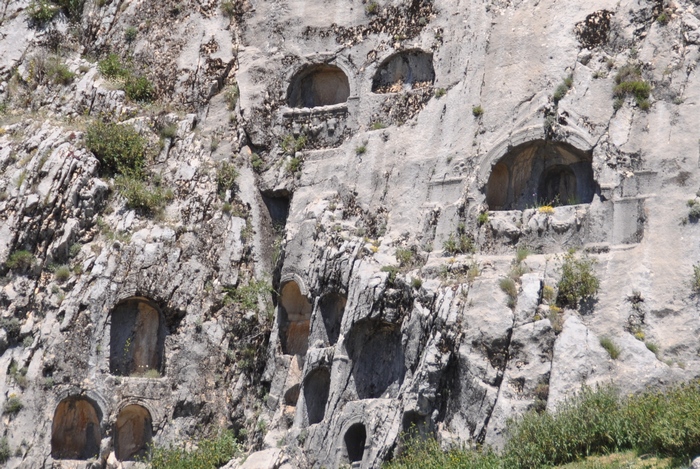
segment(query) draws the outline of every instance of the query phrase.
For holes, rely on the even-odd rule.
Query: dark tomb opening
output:
[[[162,319],[160,311],[154,303],[145,298],[134,297],[123,301],[116,305],[111,313],[110,352],[110,370],[112,374],[126,376],[136,376],[159,377],[161,372],[166,331]]]
[[[364,455],[366,439],[367,436],[365,426],[361,423],[354,423],[347,431],[344,437],[344,440],[347,452],[348,460],[351,464],[362,461]]]
[[[117,418],[115,426],[115,450],[117,459],[121,461],[142,460],[148,456],[149,446],[152,440],[152,421],[150,413],[144,407],[137,405],[128,405],[122,409]]]
[[[62,400],[56,408],[52,424],[51,455],[54,459],[75,459],[86,460],[98,456],[101,439],[101,430],[100,425],[101,413],[95,404],[86,398],[73,396]]]
[[[490,210],[522,210],[543,205],[557,206],[590,203],[599,189],[594,177],[592,165],[592,155],[565,143],[540,140],[526,143],[513,148],[493,167],[486,188],[486,201]]]
[[[347,76],[339,67],[326,64],[319,64],[302,69],[292,80],[287,93],[289,107],[310,108],[338,104],[346,102],[350,94],[350,88]]]
[[[297,283],[293,281],[289,281],[282,286],[279,305],[280,337],[283,354],[298,355],[305,355],[308,348],[308,342],[312,307],[309,301],[302,293]]]
[[[325,410],[330,388],[330,371],[324,367],[315,370],[308,375],[304,383],[304,395],[309,425],[315,424],[321,422],[325,415]]]
[[[433,65],[433,54],[417,50],[410,50],[394,54],[383,62],[378,69],[373,79],[372,88],[372,92],[377,93],[392,93],[407,90],[432,86],[435,79],[435,73]]]
[[[329,345],[333,345],[337,342],[340,332],[343,314],[347,301],[346,297],[337,293],[329,293],[321,298],[319,302],[319,306],[321,313],[327,338]]]

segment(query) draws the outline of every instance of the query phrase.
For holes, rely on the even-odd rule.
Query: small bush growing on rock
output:
[[[119,193],[126,199],[127,207],[153,214],[159,213],[173,198],[173,192],[169,189],[164,189],[159,185],[151,185],[139,178],[130,176],[120,175],[115,180],[115,185]]]
[[[224,98],[227,104],[228,109],[232,111],[234,110],[237,102],[239,98],[240,94],[238,85],[235,83],[230,84],[232,85],[227,86],[224,92]]]
[[[451,233],[447,239],[443,243],[443,250],[450,255],[474,253],[475,249],[473,239],[465,233],[459,233],[455,238],[455,235]]]
[[[511,277],[507,277],[499,280],[499,286],[504,293],[508,296],[508,306],[512,308],[516,306],[515,305],[517,300],[518,290],[517,283]]]
[[[118,78],[124,78],[130,74],[128,67],[122,64],[121,60],[117,54],[111,53],[108,56],[98,62],[98,69],[101,74],[107,78],[111,79]]]
[[[700,206],[695,199],[690,199],[687,204],[689,208],[688,219],[692,222],[697,222],[700,218]]]
[[[558,292],[557,301],[560,306],[577,307],[580,301],[592,297],[598,292],[599,286],[599,280],[595,275],[593,269],[596,261],[586,256],[580,257],[576,257],[574,251],[570,251],[564,256],[561,268],[562,276],[558,284]]]
[[[6,436],[2,438],[0,438],[0,463],[4,463],[10,459],[11,455],[11,450]]]
[[[3,407],[3,414],[13,415],[17,413],[24,407],[19,397],[14,394],[11,394],[5,403]]]
[[[628,64],[620,68],[615,78],[615,87],[613,91],[614,98],[622,99],[626,96],[630,95],[634,97],[637,104],[641,109],[646,110],[651,106],[648,100],[651,90],[651,86],[642,79],[641,70],[638,66],[632,64]]]
[[[6,332],[9,338],[13,339],[17,339],[20,335],[21,327],[20,321],[16,318],[12,317],[13,318],[0,318],[0,328],[3,328]]]
[[[220,163],[217,169],[217,192],[222,199],[225,195],[226,191],[232,190],[239,175],[238,171],[234,165],[225,161]]]
[[[600,345],[608,352],[609,356],[613,359],[617,359],[621,353],[619,348],[616,345],[610,338],[606,337],[602,337],[600,340]]]
[[[125,80],[123,88],[127,97],[132,101],[145,102],[151,102],[155,97],[155,88],[149,79],[143,76],[130,76]]]
[[[124,38],[127,43],[129,43],[133,42],[136,38],[138,33],[138,29],[134,26],[130,26],[125,29],[124,36]]]
[[[255,172],[261,172],[264,167],[264,160],[256,153],[252,153],[251,157],[250,158],[250,162],[252,167]]]
[[[75,73],[71,72],[69,68],[57,57],[52,57],[47,61],[45,73],[47,78],[54,84],[62,85],[66,85],[72,82],[75,76]]]
[[[569,91],[573,84],[573,78],[570,74],[556,89],[553,95],[553,99],[555,103],[559,102]]]
[[[21,272],[30,269],[34,264],[35,260],[33,254],[28,251],[24,250],[19,250],[21,251],[16,251],[11,254],[6,261],[5,265],[8,269]]]
[[[101,162],[104,172],[111,173],[119,173],[136,177],[141,177],[145,163],[145,140],[133,126],[108,123],[98,121],[88,126],[86,134],[86,146],[97,158]]]
[[[696,294],[700,293],[700,264],[695,264],[693,267],[693,277],[691,282],[691,286],[693,290]]]
[[[483,107],[481,105],[477,105],[472,108],[472,112],[473,116],[478,118],[479,117],[483,115],[484,111]]]
[[[304,134],[296,138],[292,134],[285,136],[281,144],[282,150],[289,155],[293,155],[298,152],[302,150],[306,146],[307,138]]]
[[[37,25],[42,25],[52,20],[58,12],[59,8],[48,0],[33,0],[28,7],[28,15],[31,21]]]
[[[167,448],[155,447],[152,451],[150,465],[151,469],[215,469],[223,465],[242,452],[242,447],[231,430],[224,430],[216,438],[199,440],[195,450],[189,451],[171,446]]]
[[[446,90],[443,88],[436,88],[434,92],[435,97],[439,99],[439,98],[443,97],[446,93]]]
[[[479,226],[481,226],[488,223],[489,221],[489,213],[487,212],[481,212],[477,217],[477,222]]]
[[[658,345],[652,342],[645,342],[645,345],[647,349],[653,353],[658,359],[660,351]]]
[[[220,5],[220,10],[221,8],[222,13],[225,17],[232,18],[239,12],[240,8],[236,0],[223,0]]]
[[[375,1],[371,1],[365,6],[365,10],[368,15],[376,15],[379,11],[379,4]]]
[[[299,171],[301,170],[302,162],[301,158],[293,157],[288,162],[286,166],[286,171],[291,174],[295,174]]]
[[[64,265],[59,267],[58,267],[54,273],[54,277],[56,281],[60,283],[64,282],[70,278],[71,272],[68,266]]]

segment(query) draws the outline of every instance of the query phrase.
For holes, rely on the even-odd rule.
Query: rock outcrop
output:
[[[503,445],[507,420],[529,410],[552,410],[583,386],[611,383],[627,393],[689,380],[700,374],[698,327],[700,183],[699,109],[700,9],[694,0],[560,2],[411,0],[359,1],[85,2],[79,10],[25,0],[5,3],[0,16],[0,262],[0,438],[12,449],[6,467],[119,467],[145,456],[149,445],[186,444],[228,427],[238,432],[250,455],[230,461],[227,467],[375,467],[400,453],[403,431],[435,436],[441,443]],[[109,164],[87,141],[96,121],[120,123],[141,135],[145,160],[138,177]],[[599,284],[594,295],[572,300],[558,289],[569,260],[582,258]],[[51,20],[38,16],[41,4],[55,13]]]

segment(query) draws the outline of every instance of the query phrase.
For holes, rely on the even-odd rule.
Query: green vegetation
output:
[[[102,60],[98,62],[98,69],[102,75],[109,79],[116,80],[119,82],[127,97],[133,101],[145,102],[149,102],[155,99],[155,88],[148,78],[135,73],[130,66],[123,63],[117,54],[111,53]]]
[[[87,127],[85,143],[88,149],[95,155],[102,165],[103,172],[110,173],[118,173],[135,177],[141,177],[145,163],[145,149],[146,141],[133,126],[113,123],[104,123],[99,120]]]
[[[226,191],[233,189],[236,180],[239,175],[238,171],[234,165],[225,161],[220,163],[217,169],[217,192],[221,198],[224,198]]]
[[[697,294],[700,294],[700,263],[693,265],[693,277],[691,283],[691,287],[693,291]]]
[[[115,186],[120,194],[126,199],[127,207],[133,209],[152,214],[157,214],[162,211],[167,204],[174,198],[172,190],[162,188],[159,183],[149,184],[140,178],[129,175],[120,175],[115,178]]]
[[[59,10],[59,7],[48,0],[33,0],[30,4],[27,10],[29,18],[37,25],[42,25],[50,21],[55,17]]]
[[[602,337],[600,340],[600,345],[608,352],[609,356],[613,359],[617,359],[621,352],[617,346],[610,338],[606,337]]]
[[[128,44],[129,43],[133,42],[136,38],[138,33],[138,29],[136,27],[132,26],[128,26],[125,30],[124,35],[125,40]]]
[[[383,122],[379,121],[375,121],[370,127],[371,130],[379,130],[384,129],[387,127]]]
[[[365,12],[369,15],[376,15],[379,11],[379,4],[375,1],[371,0],[365,7]]]
[[[290,135],[285,136],[281,144],[282,150],[289,155],[293,155],[298,152],[302,150],[306,145],[307,141],[307,137],[305,135],[301,135],[295,139],[293,135],[289,134]]]
[[[643,110],[648,110],[650,106],[649,98],[651,90],[651,86],[642,79],[641,69],[638,65],[628,64],[620,68],[615,78],[615,86],[613,92],[614,98],[622,100],[627,96],[633,96],[638,106]],[[613,106],[616,106],[620,103],[616,102]]]
[[[566,95],[573,85],[573,79],[572,75],[567,76],[561,84],[557,87],[553,95],[553,99],[556,104]]]
[[[5,463],[11,456],[11,451],[7,437],[3,437],[1,438],[0,439],[0,463]]]
[[[387,278],[387,281],[388,285],[394,285],[397,276],[399,272],[399,268],[395,266],[387,265],[388,266],[384,266],[379,270],[382,272],[386,272],[389,274]]]
[[[63,63],[59,57],[52,57],[47,60],[45,71],[46,77],[52,84],[65,85],[70,84],[76,75]]]
[[[670,20],[671,19],[669,14],[667,11],[663,11],[656,19],[656,20],[659,24],[663,26],[667,25]]]
[[[153,448],[150,460],[150,468],[155,469],[214,469],[223,465],[242,451],[243,449],[236,439],[232,431],[227,430],[220,433],[216,438],[197,441],[196,450],[188,451],[184,449],[175,447],[163,448],[157,447]]]
[[[11,318],[0,318],[0,328],[4,329],[10,339],[15,339],[19,337],[21,329],[21,325],[18,318],[13,317]]]
[[[436,88],[434,92],[435,97],[439,99],[439,98],[443,97],[446,93],[446,90],[443,88]]]
[[[647,349],[653,353],[658,359],[659,357],[660,351],[658,345],[652,342],[645,342],[645,345]]]
[[[302,162],[301,158],[296,157],[292,157],[288,162],[286,166],[286,171],[291,174],[294,174],[301,170]]]
[[[557,466],[581,460],[592,455],[604,455],[612,452],[629,451],[639,454],[674,457],[678,461],[686,462],[700,452],[700,427],[696,424],[700,416],[700,382],[695,382],[663,390],[652,391],[635,396],[621,397],[611,386],[594,389],[584,388],[578,395],[559,405],[555,413],[530,411],[517,420],[509,421],[507,429],[508,439],[502,453],[454,448],[444,453],[434,440],[425,441],[409,440],[404,453],[393,462],[385,465],[385,469],[451,469],[464,468],[487,469],[529,469]],[[614,468],[639,466],[591,465],[582,463],[568,468]]]
[[[28,251],[24,250],[20,250],[12,253],[5,262],[5,266],[9,269],[15,271],[25,271],[33,266],[35,260],[33,254]]]
[[[520,264],[522,262],[531,254],[531,250],[526,246],[521,246],[516,249],[516,264]]]
[[[225,17],[232,18],[238,13],[240,8],[239,3],[235,0],[223,0],[220,5],[221,12]]]
[[[559,306],[566,306],[576,308],[580,301],[594,296],[598,292],[599,286],[599,280],[595,275],[593,269],[596,262],[587,256],[577,257],[574,251],[572,249],[564,256],[561,268],[562,276],[558,284],[558,291],[557,302]]]
[[[230,286],[224,287],[225,296],[224,303],[229,304],[233,303],[238,305],[245,310],[257,310],[260,297],[274,293],[274,290],[268,281],[262,280],[252,280],[246,285],[236,287]]]
[[[514,308],[517,300],[518,291],[518,287],[516,282],[513,278],[509,277],[504,277],[499,282],[499,286],[504,293],[508,296],[508,307]]]
[[[256,153],[252,153],[251,157],[250,158],[250,162],[252,167],[255,172],[261,172],[264,167],[264,161],[260,155]]]
[[[687,201],[687,205],[689,208],[688,219],[692,222],[697,222],[700,218],[700,205],[696,199],[690,199]]]
[[[155,89],[152,83],[146,77],[129,75],[124,82],[123,88],[127,97],[132,101],[145,102],[150,102],[154,100],[155,96]]]
[[[487,212],[481,212],[477,217],[477,222],[479,226],[481,226],[489,222],[489,213]]]
[[[355,148],[355,152],[357,155],[361,155],[365,153],[366,153],[367,149],[365,144],[362,145]]]
[[[3,407],[3,414],[13,415],[17,413],[24,407],[22,403],[20,398],[15,394],[11,394],[5,403]]]
[[[227,86],[224,92],[224,98],[227,104],[228,110],[233,111],[240,96],[240,92],[237,83],[232,83],[231,85]]]
[[[459,223],[456,234],[451,233],[447,239],[443,243],[443,250],[448,254],[453,256],[459,254],[464,254],[475,253],[476,247],[472,236],[466,233],[466,229],[464,223]]]
[[[481,105],[477,105],[472,108],[472,112],[473,116],[478,118],[479,117],[483,115],[484,111],[483,107]]]
[[[57,282],[62,283],[69,279],[71,274],[71,272],[68,266],[64,265],[57,268],[54,273],[54,277]]]

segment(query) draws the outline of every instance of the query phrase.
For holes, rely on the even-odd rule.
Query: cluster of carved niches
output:
[[[155,303],[146,298],[140,297],[133,297],[122,301],[115,306],[111,313],[110,350],[110,371],[113,375],[139,377],[148,377],[155,378],[160,377],[163,366],[164,342],[167,331],[164,322],[162,313]]]
[[[315,64],[304,67],[295,74],[290,83],[287,92],[287,104],[293,108],[311,108],[335,105],[345,103],[351,95],[351,87],[347,74],[339,66],[327,64]],[[382,62],[377,69],[372,80],[372,93],[394,93],[432,86],[435,79],[432,54],[418,50],[408,50],[394,54]]]
[[[90,398],[83,396],[73,396],[63,399],[56,407],[52,424],[51,445],[51,456],[55,459],[86,460],[98,457],[103,436],[102,419],[102,412],[98,404]],[[118,414],[113,424],[114,451],[117,459],[122,461],[141,460],[146,459],[153,434],[152,420],[150,412],[141,405],[131,404],[123,407]]]

